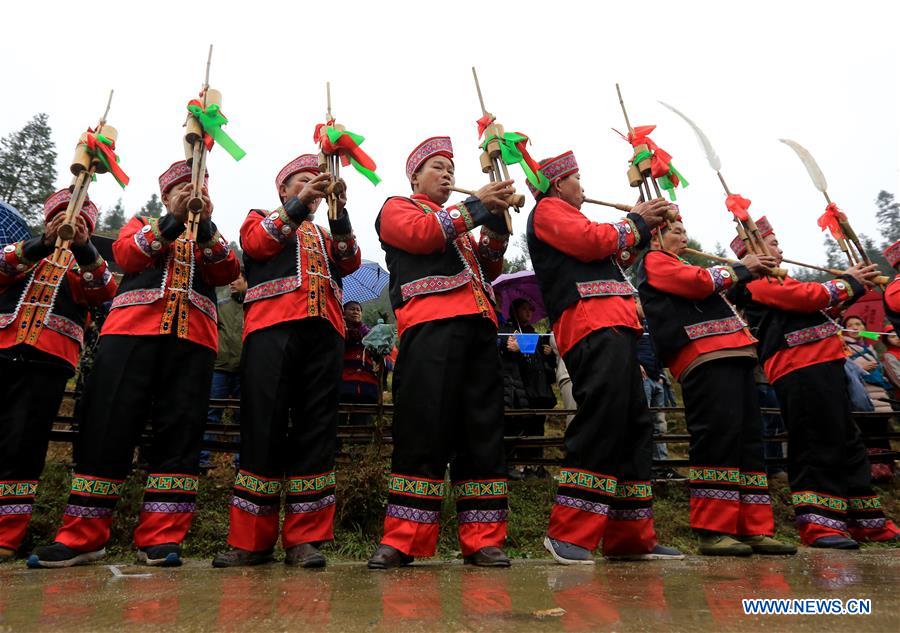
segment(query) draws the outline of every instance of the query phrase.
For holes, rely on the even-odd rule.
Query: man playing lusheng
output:
[[[855,265],[838,278],[824,283],[799,282],[787,276],[781,284],[764,277],[736,290],[735,295],[759,341],[758,354],[769,381],[776,391],[788,432],[788,473],[797,525],[803,544],[821,548],[856,549],[859,541],[898,541],[900,530],[882,513],[880,500],[870,487],[870,463],[858,428],[852,418],[844,371],[846,357],[839,333],[841,327],[823,311],[847,306],[862,295],[878,272],[874,266]],[[756,221],[760,232],[779,265],[783,257],[777,238],[765,216]],[[730,246],[740,258],[746,248],[741,240],[735,239]]]
[[[776,265],[774,257],[746,254],[738,265],[705,268],[693,266],[680,258],[687,246],[687,234],[680,218],[668,228],[660,226],[638,270],[638,287],[652,338],[663,361],[682,386],[687,428],[690,435],[690,525],[698,535],[702,555],[795,554],[796,547],[773,540],[774,522],[763,453],[761,416],[753,373],[757,364],[755,342],[746,325],[721,293],[730,288],[767,274]]]
[[[636,559],[681,558],[680,551],[657,544],[652,518],[651,457],[653,424],[645,396],[636,347],[642,328],[636,312],[633,286],[624,278],[620,263],[630,264],[634,248],[647,248],[651,228],[660,223],[670,207],[662,199],[637,204],[627,218],[615,223],[593,223],[579,211],[585,198],[573,152],[541,162],[541,170],[551,183],[545,194],[532,189],[538,202],[529,216],[527,234],[529,250],[560,353],[569,369],[578,411],[565,433],[566,455],[544,545],[561,564],[593,564],[592,552],[603,538],[603,552],[606,557]]]
[[[387,200],[375,222],[391,277],[389,290],[400,336],[399,353],[393,381],[394,401],[392,470],[382,542],[368,562],[370,569],[388,569],[411,563],[414,557],[433,556],[437,544],[447,462],[457,497],[459,541],[466,564],[509,567],[509,560],[501,548],[505,542],[507,515],[507,478],[503,442],[503,399],[493,295],[490,281],[500,274],[508,237],[502,216],[513,181],[492,182],[461,203],[444,208],[455,180],[452,147],[448,137],[433,137],[418,145],[407,159],[406,172],[413,189],[412,198],[394,197]],[[479,224],[482,228],[478,242],[468,233]]]

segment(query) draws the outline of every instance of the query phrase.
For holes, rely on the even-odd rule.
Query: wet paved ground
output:
[[[280,563],[251,569],[213,570],[206,562],[194,561],[179,569],[166,570],[124,565],[115,569],[99,564],[67,570],[27,570],[19,564],[0,566],[0,631],[321,631],[517,631],[772,631],[900,631],[900,550],[875,549],[859,552],[828,552],[805,550],[793,558],[716,559],[693,557],[678,562],[600,563],[594,567],[562,567],[547,561],[517,561],[510,570],[479,570],[452,563],[427,563],[394,572],[370,572],[359,564],[337,564],[319,572],[289,569]],[[740,598],[808,598],[871,598],[872,615],[817,616],[743,615]]]

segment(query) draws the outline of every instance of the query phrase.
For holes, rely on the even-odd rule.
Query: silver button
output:
[[[155,251],[159,250],[162,248],[162,244],[158,241],[153,241],[151,244],[151,249]]]
[[[277,212],[273,212],[268,216],[270,220],[277,220],[279,217],[279,213]]]
[[[845,283],[843,281],[839,281],[834,285],[840,290],[844,290],[846,287]]]
[[[16,248],[15,245],[11,244],[4,247],[4,252],[6,253],[10,253],[14,252]]]
[[[626,261],[631,258],[631,253],[628,251],[623,251],[621,254],[621,259]]]
[[[449,214],[452,219],[458,219],[461,215],[460,211],[457,209],[452,209]]]
[[[84,280],[85,281],[89,282],[93,281],[94,277],[94,275],[90,272],[84,272],[82,276]]]
[[[632,228],[630,224],[625,222],[624,229],[626,233],[630,233],[632,232]]]
[[[731,273],[727,270],[722,270],[721,273],[722,277],[726,278],[730,278],[731,277]]]
[[[26,269],[26,266],[23,264],[18,264],[16,267],[17,271],[22,271]]]
[[[345,242],[338,242],[337,246],[339,251],[346,251],[348,248],[348,244]]]
[[[210,248],[205,248],[203,251],[204,255],[208,257],[212,255],[213,253],[212,249]]]
[[[287,235],[291,233],[291,228],[289,225],[285,225],[281,228],[281,232],[285,235]]]
[[[144,233],[149,233],[151,230],[152,232],[152,227],[150,225],[146,225],[142,227],[141,231]]]

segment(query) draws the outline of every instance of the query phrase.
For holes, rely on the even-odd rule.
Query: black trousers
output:
[[[605,328],[593,332],[579,342],[566,354],[565,361],[573,383],[573,395],[579,408],[565,434],[566,466],[614,476],[621,481],[650,481],[653,420],[648,408],[636,352],[636,338],[630,330]]]
[[[503,445],[503,393],[495,326],[482,316],[428,322],[406,331],[402,336],[393,382],[395,410],[393,424],[394,449],[392,463],[393,472],[443,480],[449,462],[452,480],[507,478]]]
[[[146,456],[150,472],[197,474],[198,459],[208,404],[215,352],[208,348],[172,335],[148,336],[105,335],[101,337],[92,371],[83,396],[83,418],[75,448],[76,472],[122,480],[131,470],[133,451],[146,424],[150,422],[153,434]]]
[[[336,449],[339,393],[343,361],[344,341],[330,323],[323,319],[309,318],[284,323],[252,333],[246,339],[242,359],[241,442],[241,469],[267,478],[280,479],[284,477],[319,474],[333,469]]]
[[[833,361],[803,368],[790,373],[773,383],[788,430],[788,473],[792,491],[813,491],[842,499],[870,495],[870,465],[860,432],[852,418],[842,361]]]
[[[39,478],[44,466],[52,424],[63,397],[66,384],[74,370],[64,361],[25,345],[0,350],[0,547],[16,549],[23,540],[32,511]]]

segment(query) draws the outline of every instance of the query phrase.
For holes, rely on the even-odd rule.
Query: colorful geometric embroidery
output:
[[[847,530],[847,523],[843,521],[811,513],[796,514],[795,522],[799,524],[806,524],[810,523],[820,525],[844,532]]]
[[[870,497],[853,497],[849,498],[849,507],[850,511],[879,510],[882,508],[881,502],[879,496],[872,496]]]
[[[470,481],[459,483],[454,486],[454,491],[457,497],[481,497],[506,496],[508,492],[508,482],[504,480],[497,480],[495,481]]]
[[[745,504],[764,505],[771,505],[771,497],[766,494],[742,494],[740,497],[740,502]]]
[[[741,498],[740,494],[738,490],[707,489],[699,488],[690,488],[690,497],[695,498],[701,498],[712,499],[722,501],[738,502]]]
[[[275,496],[280,495],[282,488],[282,481],[277,479],[267,479],[259,477],[247,472],[240,470],[236,476],[234,487],[245,491],[264,496]]]
[[[0,499],[16,497],[33,497],[37,494],[38,481],[0,481]]]
[[[628,281],[604,280],[596,280],[594,281],[580,282],[576,283],[578,293],[583,298],[602,296],[630,296],[635,292],[633,287]]]
[[[503,256],[508,245],[508,236],[503,236],[495,233],[486,227],[482,227],[479,246],[479,253],[483,259],[490,261],[499,261]]]
[[[829,294],[829,306],[832,306],[846,299],[853,298],[852,289],[846,281],[838,279],[833,279],[821,284]]]
[[[389,493],[405,495],[443,498],[445,485],[443,481],[420,479],[415,479],[396,474],[392,474],[389,481],[388,488]]]
[[[600,476],[590,472],[578,470],[562,469],[559,476],[559,485],[575,487],[591,491],[597,491],[609,495],[615,495],[617,488],[617,481],[615,477]]]
[[[150,492],[177,492],[196,493],[199,488],[199,480],[197,476],[189,475],[175,475],[149,474],[147,480],[145,487],[145,491]]]
[[[848,524],[853,527],[857,527],[865,529],[882,529],[886,527],[887,521],[886,517],[878,517],[880,518],[860,519],[851,519]]]
[[[195,503],[183,502],[178,503],[170,502],[144,502],[142,506],[142,512],[165,513],[193,513],[195,510]]]
[[[71,492],[76,494],[85,495],[113,497],[121,496],[124,485],[124,480],[108,480],[80,475],[75,475],[72,480],[71,487]]]
[[[846,512],[848,508],[848,504],[845,499],[824,495],[810,491],[801,491],[792,494],[792,503],[794,506],[805,505],[811,505],[838,512]]]
[[[638,508],[634,509],[611,509],[607,517],[611,520],[645,520],[652,519],[653,515],[652,508]]]
[[[245,303],[267,298],[291,292],[297,289],[301,286],[301,280],[296,276],[290,276],[276,279],[258,284],[248,289],[245,295]]]
[[[455,225],[448,209],[441,209],[432,213],[437,220],[444,235],[445,240],[448,244],[453,242],[459,234],[456,229]]]
[[[32,514],[33,508],[33,504],[10,504],[8,505],[0,505],[0,516],[27,515]]]
[[[215,321],[217,321],[217,311],[216,304],[207,297],[191,289],[189,293],[190,302],[202,312]]]
[[[624,220],[613,224],[612,225],[617,232],[617,251],[621,251],[625,249],[629,246],[629,236],[633,236],[637,235],[634,229],[634,224],[629,220]]]
[[[601,515],[607,515],[609,510],[609,505],[597,502],[593,502],[581,499],[558,494],[555,498],[555,504],[573,508],[583,511]]]
[[[160,288],[156,289],[141,289],[124,292],[117,295],[113,300],[112,305],[112,309],[134,305],[151,304],[164,297],[164,290]]]
[[[233,495],[231,505],[241,511],[258,516],[265,516],[278,513],[279,507],[279,503],[264,505],[256,504]]]
[[[696,482],[700,481],[707,482],[712,482],[739,485],[741,481],[740,473],[739,469],[733,468],[697,467],[691,467],[689,474],[690,482]]]
[[[652,490],[652,484],[644,482],[618,482],[616,488],[615,497],[619,499],[652,499],[653,495]]]
[[[326,496],[319,500],[308,502],[301,502],[286,504],[285,509],[285,514],[299,514],[319,511],[327,507],[335,504],[336,500],[335,495],[331,494]]]
[[[838,333],[840,327],[831,322],[827,322],[821,324],[787,333],[784,336],[789,347],[794,347],[800,345],[825,339]]]
[[[729,266],[715,266],[706,269],[712,282],[714,292],[719,292],[725,289],[736,277],[734,270]]]
[[[296,227],[284,210],[282,206],[275,211],[265,215],[261,221],[262,226],[268,235],[276,241],[283,244],[293,239]],[[288,232],[282,230],[282,226],[288,226]]]
[[[458,524],[476,523],[497,523],[507,521],[509,511],[504,509],[496,510],[468,510],[457,513],[457,520]]]
[[[730,317],[721,319],[707,321],[683,327],[689,339],[694,340],[705,337],[710,336],[733,333],[742,330],[746,324],[737,317]]]
[[[386,516],[403,520],[426,524],[434,524],[439,521],[440,511],[430,511],[393,504],[388,504],[386,511]]]
[[[740,486],[744,488],[759,488],[768,489],[768,481],[766,473],[746,472],[740,472]]]
[[[67,504],[64,510],[64,514],[67,516],[92,519],[103,518],[107,518],[113,515],[113,508],[105,508]]]
[[[421,295],[443,292],[461,287],[470,282],[472,276],[469,270],[464,270],[452,276],[440,276],[438,275],[426,277],[409,282],[401,286],[401,294],[404,301],[408,300],[413,297]]]
[[[147,239],[147,234],[143,231],[137,231],[134,235],[134,242],[143,253],[148,257],[151,257],[155,254],[151,247],[150,243]]]
[[[316,492],[335,486],[336,482],[335,471],[330,472],[318,475],[306,477],[297,477],[288,479],[287,484],[287,494],[300,494]]]

